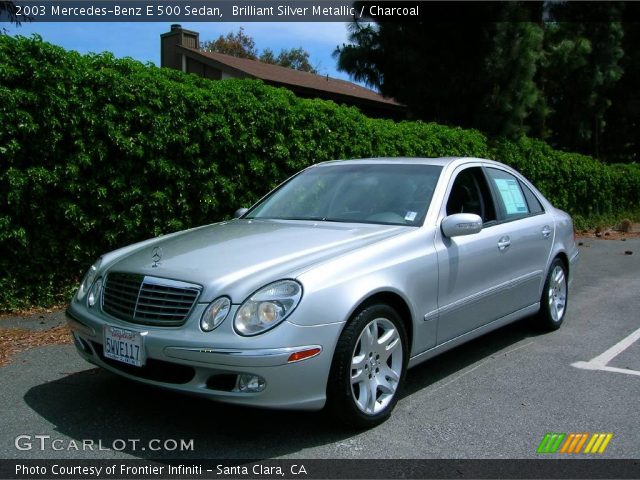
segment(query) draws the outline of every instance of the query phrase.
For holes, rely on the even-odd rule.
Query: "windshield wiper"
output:
[[[364,224],[383,225],[404,226],[406,225],[398,223],[392,222],[388,222],[368,221],[364,219],[346,219],[323,217],[318,216],[316,217],[243,217],[246,219],[269,220],[281,220],[304,221],[317,221],[337,223],[355,223]]]
[[[242,217],[245,219],[269,220],[284,220],[305,221],[326,221],[325,217],[264,217]]]

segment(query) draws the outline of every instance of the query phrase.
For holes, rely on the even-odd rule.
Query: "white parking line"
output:
[[[640,376],[640,371],[607,366],[608,363],[639,339],[640,339],[640,328],[604,352],[596,357],[586,362],[585,361],[581,361],[573,363],[572,366],[577,368],[589,370],[599,370]]]

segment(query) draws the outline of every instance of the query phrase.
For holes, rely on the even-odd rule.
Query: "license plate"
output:
[[[104,340],[103,351],[105,357],[131,365],[141,367],[145,362],[142,338],[139,332],[129,330],[111,326],[104,326]]]

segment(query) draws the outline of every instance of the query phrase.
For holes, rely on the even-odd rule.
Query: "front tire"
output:
[[[559,258],[555,258],[550,267],[543,290],[541,300],[541,308],[538,316],[539,320],[539,325],[546,330],[550,331],[559,329],[562,324],[566,314],[568,297],[567,270],[563,262]]]
[[[404,382],[409,352],[404,324],[395,310],[386,304],[376,304],[363,309],[347,324],[340,337],[334,354],[327,391],[327,400],[329,409],[344,422],[357,428],[370,428],[383,422],[389,417],[398,400],[398,394]]]

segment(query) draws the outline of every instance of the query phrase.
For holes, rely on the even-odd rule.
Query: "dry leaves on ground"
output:
[[[19,316],[31,316],[39,314],[49,314],[58,312],[64,310],[67,306],[67,304],[63,304],[50,307],[36,307],[26,308],[8,311],[3,311],[0,315],[0,320],[6,318],[14,317]]]
[[[47,345],[55,345],[71,343],[71,338],[69,330],[66,325],[62,325],[46,330],[33,330],[9,328],[0,328],[0,366],[6,365],[15,354],[31,348]]]
[[[597,238],[607,240],[623,240],[627,238],[640,238],[640,232],[636,231],[632,232],[622,232],[615,230],[605,230],[603,231],[583,231],[578,233],[576,237],[583,238]]]

